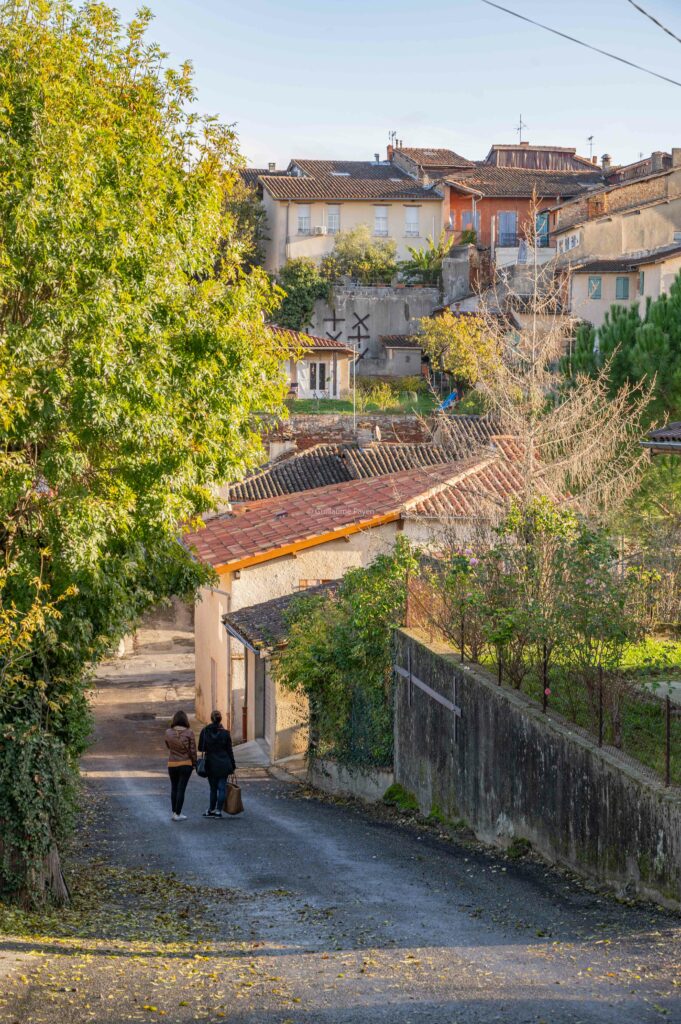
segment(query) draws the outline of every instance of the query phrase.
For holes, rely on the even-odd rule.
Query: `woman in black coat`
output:
[[[211,723],[202,729],[199,739],[199,756],[206,755],[206,772],[210,787],[210,808],[204,813],[204,817],[222,817],[222,810],[225,798],[227,779],[236,769],[230,732],[223,727],[221,711],[214,710],[211,714]]]

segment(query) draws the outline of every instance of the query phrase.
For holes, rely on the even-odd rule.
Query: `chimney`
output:
[[[388,144],[387,147],[387,158],[389,162],[393,162],[394,152],[394,148],[392,144]]]
[[[598,163],[598,159],[596,155],[592,156],[592,163],[595,165],[599,164]]]
[[[610,171],[612,162],[612,157],[608,154],[604,154],[601,159],[602,166],[602,170],[606,173]]]
[[[380,152],[379,154],[378,152],[374,154],[375,158],[375,162],[378,163],[380,162]]]
[[[276,170],[276,162],[269,162],[268,165],[268,173],[274,173]]]
[[[523,147],[529,147],[529,141],[520,141],[520,146]]]
[[[662,151],[654,151],[651,156],[651,165],[653,173],[661,171],[665,169],[665,153]]]
[[[672,167],[675,168],[681,167],[681,148],[674,147],[676,148],[672,148],[671,154],[672,158]]]

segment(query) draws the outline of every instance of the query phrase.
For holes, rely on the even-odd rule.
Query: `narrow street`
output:
[[[540,1024],[681,1022],[681,919],[646,905],[628,905],[596,893],[532,860],[516,862],[472,843],[441,837],[435,829],[402,822],[387,812],[319,798],[294,781],[283,781],[256,767],[241,772],[246,813],[236,819],[204,820],[208,784],[194,775],[188,788],[186,823],[171,822],[163,742],[164,722],[177,707],[191,708],[193,665],[190,633],[157,629],[140,634],[135,655],[110,663],[100,674],[95,705],[98,738],[82,765],[97,811],[79,854],[118,868],[161,874],[154,912],[164,915],[165,939],[127,945],[104,929],[85,941],[30,944],[0,943],[21,957],[22,978],[7,985],[0,1021],[24,1024],[164,1019],[178,1022],[226,1020],[240,1024],[426,1024]],[[175,884],[197,887],[193,905],[173,895]]]

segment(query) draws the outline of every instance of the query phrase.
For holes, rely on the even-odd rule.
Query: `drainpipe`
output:
[[[290,236],[289,231],[290,219],[290,215],[291,201],[289,200],[286,207],[286,231],[285,254],[286,259],[290,259]]]

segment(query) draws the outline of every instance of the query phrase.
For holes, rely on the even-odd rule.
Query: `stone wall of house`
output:
[[[329,300],[317,300],[309,333],[342,341],[364,355],[357,367],[358,373],[371,372],[372,362],[384,359],[384,351],[379,338],[390,335],[410,335],[416,331],[420,317],[429,316],[440,303],[440,289],[423,287],[370,287],[348,284],[333,287]]]
[[[265,443],[270,449],[270,458],[275,457],[287,450],[302,451],[321,443],[351,443],[355,441],[367,442],[373,439],[376,426],[380,429],[382,440],[410,443],[425,443],[432,438],[426,419],[412,414],[397,415],[364,412],[356,416],[357,428],[353,426],[353,416],[349,414],[304,415],[300,414],[293,415],[266,436]]]
[[[678,196],[681,191],[681,170],[674,169],[671,174],[630,182],[608,192],[599,192],[592,196],[585,195],[577,201],[568,203],[556,212],[556,229],[561,231],[570,226],[602,216],[607,216],[640,206],[640,205]]]
[[[654,775],[610,747],[600,749],[590,737],[517,692],[503,688],[483,669],[464,667],[450,647],[426,641],[416,630],[396,631],[396,664],[411,669],[412,677],[429,687],[431,692],[397,674],[395,710],[395,780],[415,795],[424,814],[435,810],[451,819],[464,818],[482,840],[505,846],[515,838],[528,839],[539,854],[603,883],[645,895],[671,906],[681,906],[681,793],[678,788],[666,789]]]

